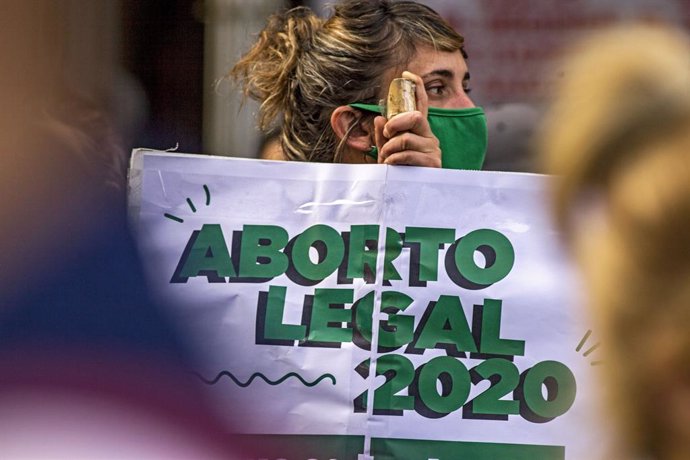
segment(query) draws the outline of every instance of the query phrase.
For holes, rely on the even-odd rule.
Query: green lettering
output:
[[[485,299],[482,310],[481,335],[479,348],[482,354],[490,354],[516,356],[524,356],[525,341],[521,340],[505,339],[500,338],[500,329],[501,319],[502,301],[493,299]]]
[[[306,230],[295,239],[292,249],[292,262],[294,267],[299,274],[308,280],[317,281],[323,280],[335,271],[340,265],[344,257],[344,243],[340,234],[335,230],[328,226],[319,224],[311,227]],[[324,243],[317,248],[322,259],[317,263],[312,262],[310,255],[310,248],[318,242]]]
[[[375,291],[371,291],[357,301],[356,304],[355,324],[357,329],[361,335],[368,343],[372,343],[372,321],[375,295]]]
[[[351,279],[360,278],[365,279],[364,272],[366,266],[375,277],[369,282],[375,282],[379,225],[353,225],[351,227],[346,276]],[[367,249],[367,242],[372,241],[377,245],[373,250]]]
[[[401,253],[403,248],[403,242],[399,233],[391,228],[386,228],[386,235],[385,249],[384,262],[384,281],[397,280],[402,280],[401,276],[392,263]]]
[[[455,254],[455,261],[457,268],[464,278],[474,283],[484,286],[492,285],[506,277],[510,272],[514,264],[515,258],[514,249],[508,238],[499,232],[491,229],[480,229],[471,232],[459,239]],[[487,258],[486,267],[480,267],[475,263],[474,256],[475,251],[479,251]]]
[[[288,257],[281,251],[288,243],[288,232],[279,226],[267,225],[244,225],[242,234],[239,273],[239,277],[271,278],[284,274],[288,267]]]
[[[419,281],[436,281],[438,277],[438,255],[440,244],[455,242],[455,230],[442,228],[407,227],[405,231],[405,241],[419,244],[420,249],[419,272]]]
[[[178,266],[178,275],[184,279],[191,277],[202,276],[215,272],[220,277],[234,277],[235,273],[224,237],[221,228],[220,224],[204,224],[200,231],[194,233],[190,239],[191,248],[183,254]]]
[[[351,342],[353,337],[353,330],[349,327],[335,326],[330,323],[348,323],[352,322],[352,313],[350,309],[344,308],[344,304],[351,304],[353,300],[354,290],[350,289],[338,289],[324,288],[322,289],[315,289],[310,324],[310,330],[308,336],[308,340],[312,341],[329,342]]]
[[[418,348],[431,349],[436,348],[438,344],[454,344],[459,351],[477,352],[477,347],[475,343],[461,303],[459,297],[442,295],[432,308],[425,323],[418,325],[422,329],[414,346]]]
[[[382,293],[381,304],[381,312],[388,314],[388,319],[381,322],[379,329],[379,346],[389,348],[397,348],[409,343],[412,341],[414,332],[414,316],[406,315],[398,315],[396,312],[405,310],[413,301],[411,297],[403,293],[394,291],[386,291]]]
[[[274,340],[301,340],[305,338],[306,334],[306,326],[302,325],[288,324],[283,324],[284,311],[286,294],[286,287],[282,286],[269,286],[268,296],[267,294],[266,312],[263,326],[264,338]]]
[[[404,315],[397,315],[396,312],[405,310],[414,300],[407,295],[396,291],[384,291],[381,296],[381,312],[388,314],[388,319],[380,322],[378,346],[384,348],[397,348],[409,343],[413,338],[414,316]],[[358,301],[355,320],[357,328],[363,338],[371,344],[372,338],[372,322],[374,302],[374,290]]]

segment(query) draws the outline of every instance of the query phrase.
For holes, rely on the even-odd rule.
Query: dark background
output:
[[[143,146],[166,149],[171,139],[179,139],[188,151],[202,152],[202,124],[204,31],[202,3],[194,0],[122,0],[122,58],[125,69],[138,79],[147,97],[147,112],[146,122],[129,146]]]
[[[171,139],[177,140],[186,152],[203,152],[202,137],[204,51],[204,2],[200,0],[121,0],[122,34],[122,63],[126,70],[139,81],[146,95],[146,120],[132,139],[125,140],[128,148],[144,146],[161,149],[172,148]],[[289,8],[304,4],[299,0],[292,0],[285,3]],[[282,2],[276,1],[278,7]]]

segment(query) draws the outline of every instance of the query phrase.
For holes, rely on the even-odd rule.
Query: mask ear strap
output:
[[[385,106],[372,104],[358,103],[349,104],[350,107],[374,113],[385,116]]]
[[[385,111],[385,106],[379,105],[360,103],[353,103],[351,104],[347,104],[351,107],[357,109],[375,113],[380,115],[384,115]],[[376,146],[372,145],[370,150],[364,153],[368,156],[378,161],[378,149]]]

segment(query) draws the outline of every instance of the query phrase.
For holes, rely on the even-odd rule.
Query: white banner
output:
[[[596,336],[581,317],[572,275],[562,255],[544,205],[546,177],[534,175],[367,165],[316,164],[235,159],[137,150],[134,154],[130,176],[130,204],[142,251],[154,287],[178,317],[190,326],[205,358],[195,372],[214,397],[220,414],[256,444],[257,458],[382,459],[595,459],[602,439],[595,409],[591,371],[597,363]]]

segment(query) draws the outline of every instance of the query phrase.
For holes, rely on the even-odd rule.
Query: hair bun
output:
[[[244,94],[262,102],[260,107],[259,124],[261,129],[267,129],[280,113],[285,109],[294,86],[293,80],[303,54],[311,49],[311,45],[315,32],[321,27],[322,21],[308,7],[297,7],[271,16],[255,44],[231,71],[231,75],[242,85]]]

